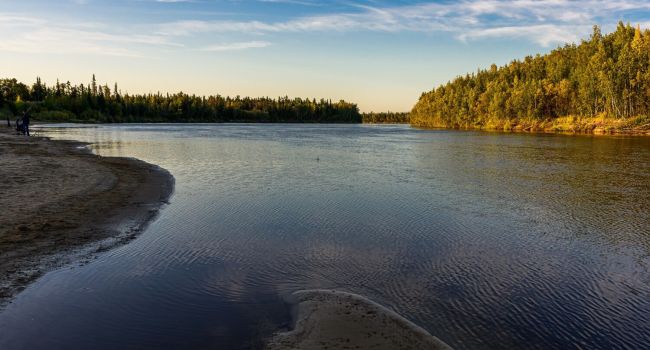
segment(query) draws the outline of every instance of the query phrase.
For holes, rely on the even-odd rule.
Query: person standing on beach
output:
[[[29,132],[29,128],[30,118],[29,110],[28,110],[24,112],[22,119],[22,131],[23,135],[25,135],[30,136]]]
[[[23,130],[22,127],[22,118],[19,116],[16,120],[15,122],[16,134],[19,135],[21,134]]]

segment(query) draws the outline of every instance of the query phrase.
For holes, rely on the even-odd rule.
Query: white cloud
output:
[[[622,15],[640,11],[650,11],[650,2],[645,1],[625,0],[602,1],[596,0],[579,1],[561,0],[466,0],[457,2],[433,3],[392,7],[377,7],[357,5],[359,12],[338,13],[301,17],[279,22],[245,21],[209,21],[195,20],[171,22],[160,26],[159,31],[167,35],[188,35],[212,32],[234,32],[252,35],[285,32],[333,31],[337,32],[354,31],[407,32],[448,32],[462,40],[468,40],[482,38],[518,38],[527,39],[545,46],[576,40],[588,33],[592,25],[599,23],[610,24]]]
[[[212,45],[202,48],[201,51],[219,52],[222,51],[236,51],[249,49],[256,48],[262,48],[270,46],[271,44],[270,42],[262,41],[250,41],[246,42],[242,42],[226,43]]]
[[[632,14],[638,19],[650,13],[650,1],[626,0],[587,0],[583,1],[561,0],[464,0],[455,2],[433,2],[411,5],[384,7],[361,5],[352,5],[353,11],[297,17],[279,21],[241,20],[218,20],[214,21],[190,19],[158,24],[144,24],[136,23],[119,26],[105,26],[100,23],[83,23],[28,16],[22,14],[0,13],[0,51],[43,53],[78,53],[120,56],[141,56],[144,48],[158,48],[187,45],[189,50],[226,51],[270,46],[270,42],[255,40],[262,35],[267,37],[282,33],[337,32],[358,32],[367,31],[393,33],[404,32],[435,33],[445,32],[450,36],[464,41],[500,38],[526,40],[545,46],[553,45],[576,41],[588,35],[593,24],[613,25],[619,18]],[[214,40],[214,34],[227,33],[236,38],[236,43],[207,46],[206,42]],[[307,4],[318,3],[311,0],[257,0],[262,2],[303,3]],[[193,2],[198,0],[147,0],[158,2]]]
[[[504,38],[502,37],[528,39],[538,43],[543,46],[549,46],[555,43],[566,43],[577,42],[581,37],[580,33],[587,33],[591,30],[592,26],[576,26],[566,25],[568,26],[552,25],[515,26],[480,29],[472,31],[467,31],[459,35],[458,38],[464,41],[470,39],[493,38]]]
[[[313,6],[320,6],[323,4],[316,2],[318,1],[302,0],[258,0],[258,2],[269,3],[290,4],[294,5]]]
[[[143,55],[136,49],[142,45],[155,46],[180,46],[179,44],[171,42],[168,37],[155,34],[110,33],[101,30],[102,26],[96,23],[80,23],[73,25],[62,25],[54,21],[50,21],[40,18],[30,17],[13,14],[0,13],[0,51],[28,53],[84,54],[115,56],[138,57]]]

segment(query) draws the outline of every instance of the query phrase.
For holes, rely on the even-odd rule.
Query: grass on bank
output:
[[[641,116],[630,118],[611,118],[604,114],[593,117],[568,116],[543,120],[529,119],[489,119],[482,123],[470,124],[472,123],[450,125],[434,119],[424,120],[419,119],[412,120],[412,125],[417,127],[444,128],[495,131],[532,132],[555,132],[578,133],[613,134],[621,133],[636,134],[650,134],[650,116]]]

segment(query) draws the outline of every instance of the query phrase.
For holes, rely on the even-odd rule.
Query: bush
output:
[[[68,111],[43,111],[34,113],[34,119],[39,121],[54,122],[64,122],[76,119],[76,116],[72,113]]]

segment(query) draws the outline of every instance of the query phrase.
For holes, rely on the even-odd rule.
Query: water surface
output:
[[[511,134],[420,130],[402,126],[332,125],[221,125],[120,125],[90,126],[66,125],[39,129],[41,135],[90,142],[92,150],[100,155],[135,157],[168,169],[176,178],[176,191],[169,204],[143,234],[129,244],[99,255],[92,261],[51,272],[26,289],[0,315],[0,349],[223,348],[259,348],[263,337],[291,322],[283,296],[304,288],[333,288],[365,295],[399,312],[457,349],[580,349],[644,349],[650,342],[650,138]]]

